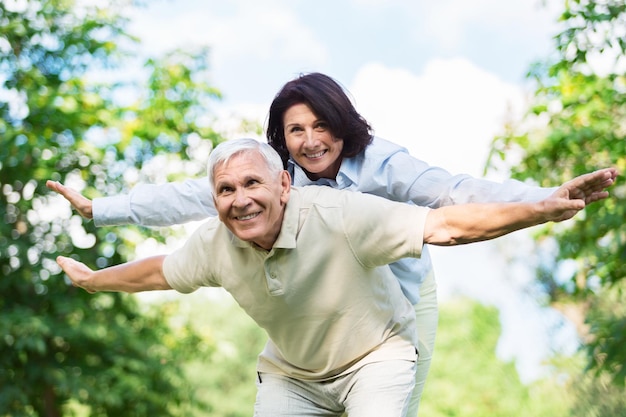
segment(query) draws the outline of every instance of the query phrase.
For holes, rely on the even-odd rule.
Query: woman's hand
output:
[[[93,217],[92,201],[79,193],[65,186],[59,182],[48,180],[46,183],[47,188],[63,196],[76,210],[81,216],[88,219],[92,219]]]

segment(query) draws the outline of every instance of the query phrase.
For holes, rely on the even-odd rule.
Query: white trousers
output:
[[[254,413],[254,417],[340,417],[344,412],[351,417],[402,417],[406,416],[415,381],[415,362],[406,360],[390,360],[367,364],[355,371],[326,381],[305,381],[274,374],[260,373],[257,382],[257,396]]]
[[[420,288],[420,300],[415,306],[419,356],[417,363],[415,387],[411,398],[407,417],[417,417],[419,405],[427,376],[429,371],[435,343],[439,312],[438,308],[437,293],[437,285],[432,271],[425,279]]]

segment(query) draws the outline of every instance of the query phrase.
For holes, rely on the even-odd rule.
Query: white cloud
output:
[[[561,5],[554,2],[538,0],[474,0],[469,2],[465,0],[448,0],[432,1],[420,0],[411,2],[399,0],[384,1],[380,0],[350,0],[357,7],[377,7],[382,10],[397,9],[404,15],[411,16],[416,23],[413,27],[413,35],[416,40],[426,39],[442,50],[454,50],[468,38],[476,29],[502,37],[513,38],[530,38],[539,42],[555,33],[557,11]]]
[[[171,6],[153,5],[150,9],[151,19],[134,19],[133,31],[141,36],[143,43],[142,49],[157,53],[178,47],[185,48],[196,46],[210,46],[212,53],[212,63],[216,68],[225,67],[234,61],[270,61],[275,60],[311,63],[325,62],[329,57],[325,46],[317,41],[313,33],[289,7],[282,7],[279,2],[269,3],[244,2],[240,4],[235,3],[234,10],[224,10],[207,3],[182,8],[177,13]]]
[[[325,67],[330,60],[329,46],[320,41],[312,26],[308,25],[305,16],[297,14],[293,4],[276,1],[261,2],[235,1],[217,4],[213,2],[193,2],[189,0],[176,1],[177,8],[159,3],[151,4],[147,14],[138,16],[131,30],[143,40],[142,53],[154,56],[178,47],[189,50],[199,46],[209,46],[211,82],[224,93],[223,103],[235,106],[244,101],[269,101],[282,85],[296,74]]]
[[[467,173],[477,176],[481,175],[491,140],[501,130],[508,113],[519,115],[524,107],[523,94],[519,87],[502,82],[499,78],[480,69],[464,59],[434,59],[427,64],[422,74],[415,74],[405,69],[389,68],[381,64],[370,64],[360,69],[351,88],[359,111],[373,126],[377,135],[407,147],[411,154],[434,165],[442,166],[453,173]]]

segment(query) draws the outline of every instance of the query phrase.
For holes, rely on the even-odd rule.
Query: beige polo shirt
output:
[[[182,248],[165,258],[163,272],[169,284],[179,292],[189,293],[203,286],[224,287],[241,306],[269,335],[269,342],[259,357],[258,370],[309,380],[323,380],[354,370],[368,363],[391,359],[415,360],[415,316],[412,304],[404,297],[397,280],[386,265],[403,257],[418,257],[422,250],[424,225],[428,209],[356,192],[336,190],[329,187],[311,186],[292,189],[280,234],[272,250],[267,252],[237,238],[216,218],[210,219],[193,234]]]

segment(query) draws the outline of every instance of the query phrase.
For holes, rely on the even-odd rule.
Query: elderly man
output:
[[[587,203],[607,197],[606,187],[612,184],[616,171],[607,169],[579,177],[562,186],[549,198],[537,203],[513,203],[453,206],[433,210],[390,201],[364,194],[321,187],[292,188],[288,172],[284,170],[281,159],[269,145],[249,139],[222,142],[209,156],[208,174],[219,219],[210,219],[194,233],[183,248],[167,256],[158,256],[95,271],[69,258],[59,257],[57,261],[75,285],[90,291],[121,291],[130,292],[173,289],[187,294],[203,286],[220,286],[226,289],[244,309],[269,334],[269,340],[258,361],[258,391],[254,413],[258,416],[324,415],[337,417],[345,411],[352,416],[404,416],[413,386],[416,355],[413,310],[387,265],[403,257],[419,257],[424,244],[453,245],[494,238],[515,230],[550,221],[569,219]]]

